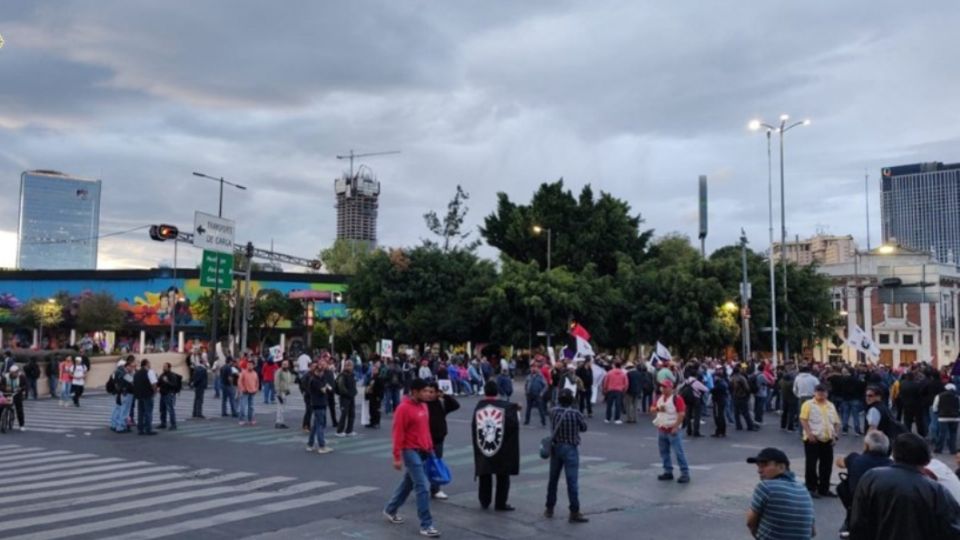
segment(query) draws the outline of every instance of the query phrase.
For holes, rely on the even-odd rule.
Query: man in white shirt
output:
[[[302,352],[299,356],[297,360],[297,370],[301,378],[309,369],[311,361],[311,358],[306,352]]]

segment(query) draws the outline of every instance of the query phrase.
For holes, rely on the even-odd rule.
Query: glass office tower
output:
[[[946,164],[938,162],[931,162],[884,168],[882,172],[881,198],[882,237],[884,242],[893,242],[920,251],[933,253],[939,262],[954,263],[960,258],[960,164]]]
[[[36,170],[23,172],[21,176],[19,208],[17,266],[21,269],[96,269],[98,245],[101,182],[75,178],[57,171]]]

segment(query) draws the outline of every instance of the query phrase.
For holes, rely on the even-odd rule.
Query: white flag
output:
[[[848,330],[847,344],[853,348],[859,351],[874,357],[880,357],[880,350],[869,335],[862,329],[858,325],[854,324]]]
[[[576,356],[581,357],[589,356],[591,357],[595,356],[594,351],[588,341],[581,338],[578,335],[576,338]]]
[[[672,360],[672,357],[668,349],[658,341],[656,345],[656,353],[657,357],[661,360]]]

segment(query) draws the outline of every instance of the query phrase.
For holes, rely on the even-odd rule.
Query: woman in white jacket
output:
[[[73,374],[71,384],[71,388],[73,395],[73,402],[75,407],[79,407],[79,401],[84,391],[85,379],[87,371],[86,366],[75,357],[74,358]]]

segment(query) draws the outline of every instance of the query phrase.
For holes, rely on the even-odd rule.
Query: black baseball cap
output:
[[[778,448],[768,447],[763,449],[755,456],[747,458],[745,462],[752,464],[760,462],[767,462],[782,463],[789,466],[790,462],[786,454]]]

